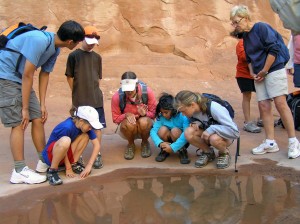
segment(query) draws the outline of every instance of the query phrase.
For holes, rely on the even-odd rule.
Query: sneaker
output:
[[[300,145],[299,141],[295,141],[295,142],[289,144],[288,151],[288,158],[290,159],[294,159],[300,156]]]
[[[231,157],[229,153],[219,153],[219,156],[217,162],[217,168],[220,169],[224,169],[229,167],[230,165]]]
[[[252,149],[252,154],[257,155],[261,155],[267,153],[275,152],[279,151],[279,148],[276,142],[273,143],[273,146],[268,145],[264,140],[262,144],[261,144],[257,147]]]
[[[39,173],[43,173],[47,172],[47,171],[49,167],[48,165],[40,160],[38,162],[35,170],[37,170],[35,171]]]
[[[63,182],[59,176],[58,174],[58,170],[54,170],[50,169],[52,170],[49,169],[47,172],[47,177],[49,181],[49,184],[55,186],[55,185],[59,185],[63,183]]]
[[[150,157],[151,155],[150,143],[148,142],[145,144],[142,143],[141,146],[141,156],[144,158]]]
[[[255,124],[259,127],[264,127],[262,119],[258,119],[257,123]]]
[[[78,160],[79,163],[83,165],[84,165],[84,163],[83,156],[81,155]]]
[[[93,168],[95,169],[99,169],[103,167],[103,163],[101,154],[98,154],[96,159],[95,160],[93,164]]]
[[[135,146],[133,143],[132,145],[128,145],[125,151],[124,158],[128,160],[130,160],[134,158],[135,152]]]
[[[15,169],[13,171],[10,180],[11,183],[16,184],[24,183],[29,184],[36,184],[44,182],[48,179],[47,178],[45,175],[41,175],[28,168],[28,166],[25,166],[22,170],[21,172],[17,173]]]
[[[73,172],[77,174],[80,174],[85,168],[85,166],[79,162],[76,162],[71,165],[72,167]]]
[[[243,130],[244,130],[251,133],[259,133],[261,132],[261,128],[257,126],[254,122],[247,122],[249,123],[245,123],[244,126]]]
[[[163,150],[161,150],[157,157],[154,159],[158,162],[163,162],[169,155],[169,153]]]
[[[179,152],[180,163],[183,164],[188,164],[190,163],[190,159],[188,157],[188,153],[186,148],[184,147],[180,149]]]
[[[213,150],[209,151],[211,152],[203,152],[199,155],[198,159],[195,163],[195,167],[197,168],[201,168],[207,165],[207,163],[214,160],[215,158],[215,154]]]

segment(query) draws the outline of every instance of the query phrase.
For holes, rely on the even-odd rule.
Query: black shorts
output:
[[[106,128],[106,121],[105,117],[104,108],[102,107],[98,107],[100,108],[95,108],[97,111],[99,115],[99,120],[100,122],[103,126],[103,128]]]
[[[237,80],[238,85],[240,89],[241,93],[246,92],[256,92],[255,88],[254,81],[253,79],[244,78],[238,77],[240,78],[236,78]]]

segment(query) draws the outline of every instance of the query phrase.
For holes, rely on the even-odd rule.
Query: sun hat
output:
[[[93,26],[87,26],[84,28],[85,32],[85,40],[88,45],[95,44],[99,45],[98,39],[99,41],[100,37],[97,31],[97,28]]]
[[[123,92],[126,91],[132,91],[136,88],[136,84],[138,81],[137,77],[136,79],[125,79],[121,80],[121,87]]]
[[[103,127],[103,126],[99,121],[99,116],[97,110],[90,106],[79,106],[77,110],[77,112],[75,112],[75,116],[76,116],[89,122],[90,125],[95,129],[102,129]]]

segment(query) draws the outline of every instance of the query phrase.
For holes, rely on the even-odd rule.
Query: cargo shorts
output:
[[[5,127],[15,127],[20,125],[22,121],[22,84],[8,80],[0,79],[0,115],[1,121]],[[39,102],[35,92],[33,89],[31,89],[29,107],[29,111],[30,121],[37,118],[41,118],[41,110]]]

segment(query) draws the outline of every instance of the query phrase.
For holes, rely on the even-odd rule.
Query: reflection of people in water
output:
[[[164,223],[189,223],[188,210],[189,210],[191,201],[194,199],[194,188],[189,184],[189,180],[190,176],[184,176],[177,178],[173,182],[171,177],[161,177],[156,179],[163,185],[163,192],[160,198],[155,201],[155,207],[161,216],[163,217]]]
[[[233,191],[230,187],[232,176],[197,176],[198,181],[203,184],[203,190],[197,198],[193,202],[190,207],[189,211],[189,215],[192,223],[238,223],[240,219],[240,207],[238,199]]]
[[[157,197],[151,189],[152,187],[152,178],[141,179],[143,182],[143,187],[141,190],[138,186],[138,180],[134,178],[130,178],[132,179],[128,179],[128,184],[131,190],[126,194],[123,197],[122,203],[123,209],[120,216],[120,223],[123,224],[142,223],[140,224],[147,223],[151,223],[155,224],[158,223],[162,223],[162,219],[154,208],[154,202]]]

